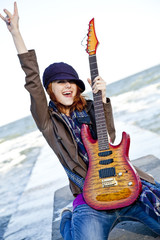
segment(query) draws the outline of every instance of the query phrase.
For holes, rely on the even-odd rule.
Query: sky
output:
[[[105,80],[107,84],[124,78],[156,65],[160,63],[160,0],[61,0],[17,0],[20,19],[20,30],[28,49],[35,49],[40,69],[40,76],[42,77],[44,69],[53,62],[58,62],[62,61],[72,65],[78,73],[80,78],[86,83],[86,91],[90,91],[90,87],[86,79],[90,76],[88,58],[85,48],[81,43],[88,31],[88,23],[94,17],[97,37],[100,43],[97,50],[97,59],[99,71],[99,75]],[[1,81],[0,92],[0,126],[24,117],[30,114],[30,98],[28,92],[24,89],[25,76],[20,66],[16,50],[14,46],[12,38],[3,21],[0,18],[0,77]],[[0,11],[2,15],[4,7],[13,13],[13,0],[0,0]]]

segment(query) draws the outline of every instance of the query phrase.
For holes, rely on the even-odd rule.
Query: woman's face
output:
[[[74,97],[76,96],[77,92],[77,86],[73,81],[69,80],[57,80],[53,82],[52,83],[52,90],[55,96],[57,101],[63,105],[67,107],[71,106],[72,105],[74,101]]]

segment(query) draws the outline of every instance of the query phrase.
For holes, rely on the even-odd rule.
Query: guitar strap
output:
[[[82,190],[83,190],[84,180],[85,179],[81,177],[75,173],[74,173],[70,170],[64,166],[63,166],[66,172],[69,179],[73,182]]]

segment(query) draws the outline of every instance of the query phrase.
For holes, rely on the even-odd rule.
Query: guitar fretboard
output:
[[[109,145],[107,131],[106,122],[103,105],[102,99],[102,95],[101,91],[98,91],[95,95],[93,92],[94,105],[95,115],[97,132],[98,142],[99,149],[100,151],[109,149]],[[95,54],[89,56],[90,71],[91,75],[92,85],[94,84],[93,81],[99,74],[98,73],[98,69],[96,56]]]

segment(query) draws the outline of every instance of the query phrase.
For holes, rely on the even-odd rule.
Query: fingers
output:
[[[5,21],[5,19],[0,13],[0,18]]]
[[[6,17],[2,17],[4,16],[0,14],[0,18],[8,25],[10,25],[12,15],[8,10],[4,9],[5,14],[6,12]]]
[[[2,17],[4,16],[0,14],[1,19],[6,22],[6,18],[8,18],[8,16],[4,17]]]
[[[18,9],[17,4],[18,3],[14,2],[14,15],[18,15]]]
[[[104,91],[106,91],[106,82],[99,76],[97,77],[93,80],[93,86],[92,87],[93,93],[97,93],[99,90]]]
[[[6,9],[4,9],[4,11],[6,15],[6,17],[2,17],[4,16],[0,14],[0,18],[8,24],[9,23],[11,18],[14,16],[18,16],[18,9],[17,4],[18,3],[14,2],[14,14],[13,15],[10,13],[11,12]]]
[[[91,87],[92,83],[91,79],[88,78],[87,80]]]
[[[93,84],[90,78],[87,79],[88,82],[92,88],[93,92],[96,93],[100,90],[106,90],[106,82],[99,76],[98,76],[93,80]]]
[[[10,19],[8,15],[5,17],[3,17],[0,13],[0,18],[8,25],[10,25],[11,20]]]
[[[4,9],[4,11],[9,19],[10,17],[11,19],[12,15],[7,9]]]
[[[19,20],[18,11],[17,4],[18,3],[14,2],[14,10],[13,14],[9,13],[11,12],[6,9],[4,9],[4,13],[6,14],[6,17],[3,17],[0,13],[0,17],[7,25],[8,30],[12,33],[19,28],[18,22]]]
[[[105,104],[106,102],[106,82],[99,76],[97,76],[93,81],[93,85],[91,79],[87,78],[89,79],[87,79],[89,84],[90,84],[92,88],[92,92],[95,94],[99,92],[97,91],[101,91],[102,93],[102,100]]]

